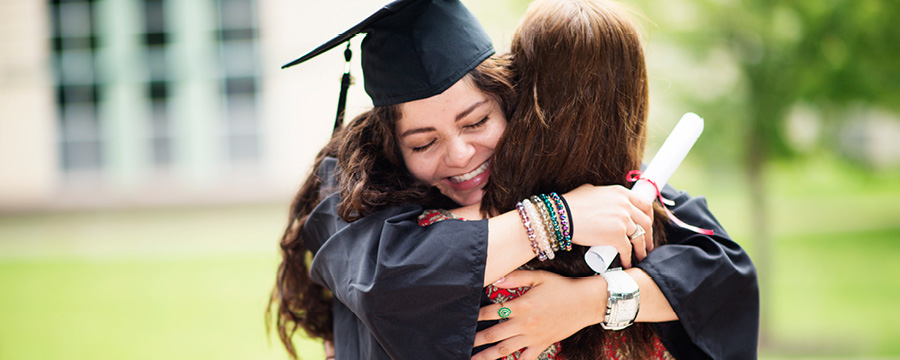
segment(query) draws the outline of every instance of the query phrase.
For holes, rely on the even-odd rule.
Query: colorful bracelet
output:
[[[552,260],[556,257],[549,242],[546,229],[545,229],[539,213],[534,204],[528,199],[523,199],[522,202],[527,213],[530,218],[533,219],[532,224],[535,230],[535,234],[537,239],[537,242],[540,246],[542,252],[546,255],[547,259]]]
[[[548,210],[550,217],[551,222],[547,227],[553,229],[553,234],[554,238],[558,241],[560,249],[565,250],[566,243],[564,238],[561,232],[560,227],[558,220],[558,210],[553,205],[552,201],[549,196],[545,194],[542,194],[538,196]],[[557,250],[555,246],[553,250]]]
[[[570,252],[572,245],[572,239],[574,232],[573,222],[570,215],[571,213],[567,203],[564,198],[555,192],[551,192],[550,196],[553,199],[557,206],[557,210],[560,219],[563,237],[566,243],[565,250]]]
[[[525,228],[533,251],[540,261],[551,260],[555,258],[555,251],[571,251],[572,243],[573,226],[568,205],[564,198],[555,192],[548,194],[541,194],[532,196],[517,203],[516,207]]]
[[[550,211],[548,207],[544,204],[539,195],[535,195],[530,197],[530,199],[537,209],[542,221],[547,234],[548,239],[550,246],[553,251],[557,251],[560,249],[559,245],[559,241],[552,230],[553,228]]]
[[[523,203],[528,214],[533,220],[532,225],[535,229],[536,238],[542,252],[546,255],[549,260],[554,260],[555,255],[549,242],[546,229],[543,224],[543,220],[536,204],[528,199],[524,199]]]
[[[526,212],[523,202],[518,202],[516,206],[517,209],[521,218],[532,247],[533,251],[540,261],[544,261],[547,259],[546,255],[541,252],[538,245],[530,220]]]

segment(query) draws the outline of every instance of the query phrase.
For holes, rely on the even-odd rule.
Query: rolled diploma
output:
[[[693,113],[685,113],[677,124],[642,174],[642,178],[648,178],[657,184],[661,190],[678,167],[701,134],[704,126],[703,119]],[[584,255],[586,263],[597,273],[603,273],[618,253],[613,246],[593,246]],[[657,195],[655,187],[648,181],[642,179],[636,182],[631,191],[638,193],[640,197],[652,202]]]

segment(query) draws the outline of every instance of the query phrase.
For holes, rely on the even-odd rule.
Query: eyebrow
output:
[[[489,99],[485,99],[481,101],[470,106],[470,107],[463,111],[456,115],[455,122],[459,121],[468,115],[480,106],[487,103]]]
[[[473,112],[474,110],[488,102],[488,98],[473,104],[458,114],[456,116],[454,121],[457,122],[461,120]],[[408,130],[402,133],[399,137],[402,138],[410,135],[427,132],[433,131],[436,129],[433,127],[422,127]]]

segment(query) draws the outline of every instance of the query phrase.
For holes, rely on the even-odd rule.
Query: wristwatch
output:
[[[633,324],[639,310],[640,300],[639,287],[632,277],[626,273],[620,268],[615,268],[606,271],[601,274],[607,282],[609,295],[607,305],[605,320],[601,325],[604,330],[622,330]]]

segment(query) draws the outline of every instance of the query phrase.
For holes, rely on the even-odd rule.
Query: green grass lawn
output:
[[[268,341],[264,330],[263,315],[275,265],[273,257],[252,255],[209,259],[174,260],[142,259],[109,260],[53,259],[11,260],[0,262],[0,331],[0,359],[281,359],[286,357],[276,339]],[[313,344],[303,344],[303,354],[306,359],[321,358],[321,349]]]
[[[771,292],[767,298],[769,323],[771,351],[784,354],[811,354],[900,356],[900,311],[895,310],[900,296],[900,238],[900,225],[896,228],[847,233],[801,235],[777,238],[774,253]]]
[[[286,205],[257,205],[234,207],[157,209],[7,216],[0,220],[0,359],[287,359],[276,336],[267,338],[263,315],[278,263],[277,238],[286,217]],[[305,340],[300,347],[302,359],[322,358],[321,346]]]
[[[276,244],[286,204],[231,207],[162,209],[0,216],[0,359],[283,359],[287,357],[275,337],[267,338],[262,318],[277,263]],[[900,291],[900,192],[896,176],[875,179],[833,165],[775,169],[771,189],[772,226],[771,268],[762,278],[767,342],[761,352],[761,358],[837,358],[900,357],[900,311],[895,310]],[[757,259],[762,255],[746,222],[747,197],[739,185],[726,185],[698,175],[673,179],[673,183],[695,194],[708,194],[711,208],[734,236]],[[307,340],[300,345],[302,359],[322,358],[320,345]],[[799,182],[809,172],[825,174],[826,180]]]
[[[768,178],[768,218],[771,235],[769,268],[760,270],[764,337],[766,341],[761,350],[760,358],[900,358],[900,311],[895,309],[900,294],[900,214],[900,172],[894,171],[871,173],[852,165],[821,158],[804,163],[774,164]],[[691,193],[707,194],[710,207],[732,236],[747,249],[758,266],[763,264],[763,249],[753,236],[748,213],[750,199],[743,179],[736,173],[716,174],[699,170],[678,172],[672,182],[686,184]]]

